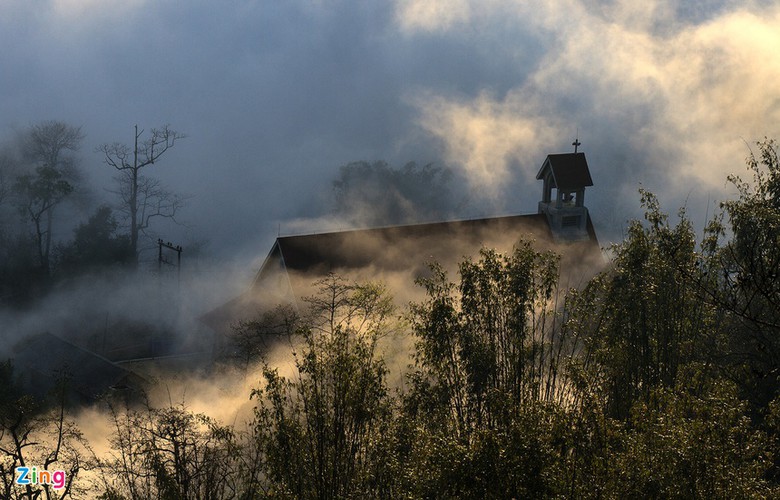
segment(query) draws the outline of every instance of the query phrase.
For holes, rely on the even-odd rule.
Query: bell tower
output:
[[[548,155],[536,177],[543,182],[542,198],[538,205],[538,212],[547,216],[548,222],[555,238],[562,240],[576,240],[588,238],[588,211],[584,204],[585,187],[593,186],[592,180],[584,153],[576,151],[580,143],[574,140],[575,153],[553,154]]]

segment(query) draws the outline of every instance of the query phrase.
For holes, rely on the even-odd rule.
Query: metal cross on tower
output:
[[[577,139],[579,138],[575,138],[575,141],[571,144],[575,147],[575,151],[573,152],[577,153],[578,149],[578,145],[579,147],[581,144],[581,142]]]

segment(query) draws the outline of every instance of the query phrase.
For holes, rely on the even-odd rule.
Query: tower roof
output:
[[[537,181],[543,179],[549,169],[552,175],[553,187],[560,189],[575,188],[593,186],[593,183],[584,153],[579,152],[575,153],[553,154],[548,155],[536,177]]]

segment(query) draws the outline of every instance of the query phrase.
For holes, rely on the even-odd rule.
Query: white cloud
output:
[[[469,20],[472,14],[472,9],[469,0],[400,0],[398,4],[397,19],[403,29],[407,31],[444,31]]]
[[[780,133],[780,62],[775,53],[780,44],[780,7],[776,6],[762,10],[740,6],[724,9],[706,22],[686,24],[677,18],[670,2],[616,2],[596,10],[574,0],[539,5],[539,10],[530,17],[526,11],[516,13],[517,32],[547,31],[553,42],[529,77],[500,99],[484,93],[460,98],[445,97],[428,88],[412,101],[420,110],[420,125],[443,142],[448,160],[460,163],[475,184],[496,187],[509,175],[509,163],[530,154],[538,159],[539,149],[554,137],[569,137],[571,121],[597,123],[587,134],[599,134],[599,124],[607,124],[623,136],[615,138],[628,144],[635,155],[656,155],[657,165],[673,188],[691,189],[690,183],[679,182],[681,174],[705,189],[722,187],[727,173],[740,171],[746,151],[744,142]],[[514,3],[506,1],[491,14],[504,20]]]
[[[540,122],[538,111],[529,105],[521,91],[515,91],[500,100],[484,92],[469,103],[434,95],[417,96],[412,102],[421,110],[421,127],[443,140],[446,145],[445,153],[447,162],[461,167],[472,186],[477,189],[492,191],[494,195],[511,173],[509,165],[515,161],[536,163],[538,159],[538,144],[548,142],[553,128]]]

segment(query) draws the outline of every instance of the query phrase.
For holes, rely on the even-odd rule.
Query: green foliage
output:
[[[434,264],[431,277],[421,279],[417,282],[426,289],[428,300],[411,306],[410,317],[413,331],[417,339],[417,380],[450,401],[452,431],[467,440],[471,430],[492,426],[509,418],[513,407],[527,400],[554,400],[560,394],[554,385],[557,356],[566,340],[556,335],[556,298],[558,271],[558,257],[551,253],[536,253],[528,242],[518,244],[511,255],[505,256],[491,250],[481,250],[479,262],[463,261],[459,267],[460,282],[456,285],[447,281],[446,273]]]
[[[709,266],[713,271],[713,286],[710,291],[709,299],[723,314],[724,331],[728,333],[722,337],[723,348],[732,353],[726,364],[735,380],[740,380],[743,392],[759,410],[780,394],[780,165],[777,142],[769,140],[757,143],[761,154],[757,158],[752,152],[747,161],[749,169],[753,175],[753,183],[745,182],[735,175],[729,178],[739,191],[739,198],[721,204],[728,224],[723,223],[723,217],[710,226],[710,240],[725,236],[732,236],[722,245],[712,245]]]
[[[398,434],[401,490],[412,498],[539,498],[555,496],[562,488],[566,474],[565,465],[566,450],[565,442],[561,437],[567,427],[567,415],[556,405],[538,401],[528,401],[517,407],[511,420],[501,426],[480,428],[472,432],[470,442],[466,442],[454,435],[426,424],[424,413],[403,413]]]
[[[484,497],[536,497],[551,494],[561,472],[563,450],[553,429],[567,418],[563,405],[567,393],[564,365],[577,343],[560,325],[557,309],[558,258],[553,254],[535,252],[529,242],[520,242],[511,255],[502,255],[492,250],[482,250],[478,262],[467,260],[460,264],[458,284],[450,283],[440,266],[432,266],[432,275],[418,281],[426,289],[428,300],[411,306],[410,320],[416,339],[416,368],[409,376],[411,389],[404,399],[406,445],[404,457],[413,463],[408,486],[419,495],[467,498]]]
[[[660,387],[653,389],[647,402],[638,402],[632,409],[628,428],[623,435],[622,451],[615,454],[612,464],[612,487],[616,493],[634,497],[675,498],[768,498],[780,493],[766,482],[764,476],[770,465],[769,443],[765,434],[753,428],[747,414],[747,404],[738,398],[736,386],[703,371],[700,366],[692,365],[685,368],[674,387]]]
[[[645,217],[649,225],[636,221],[631,222],[626,240],[613,248],[614,258],[610,268],[593,279],[578,297],[576,309],[570,317],[571,328],[581,330],[586,339],[589,367],[608,404],[609,415],[621,419],[627,418],[631,407],[639,400],[646,400],[656,386],[673,386],[679,367],[701,355],[713,323],[712,309],[702,300],[697,287],[703,280],[692,227],[682,212],[676,226],[670,225],[667,215],[660,212],[656,197],[642,190],[642,201],[647,210]]]
[[[392,310],[390,299],[381,286],[350,284],[335,276],[330,276],[318,283],[320,293],[308,299],[308,311],[298,331],[302,343],[294,349],[294,377],[289,379],[279,374],[278,369],[266,365],[263,371],[265,385],[252,394],[259,401],[255,411],[255,435],[264,453],[263,471],[267,478],[270,495],[290,498],[357,498],[389,496],[388,485],[391,480],[382,432],[388,427],[391,407],[385,380],[387,371],[383,359],[376,353],[377,340],[389,330],[388,320]]]

